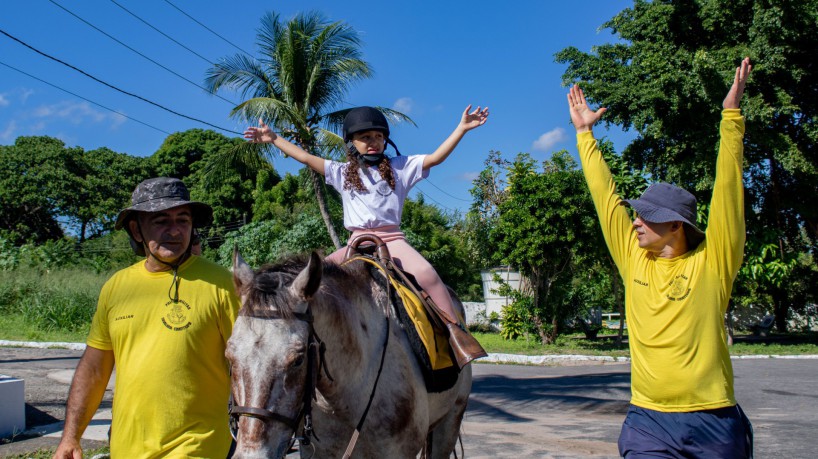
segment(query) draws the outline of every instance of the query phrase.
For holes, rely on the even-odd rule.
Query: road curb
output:
[[[5,347],[21,347],[30,348],[53,349],[60,349],[79,350],[84,351],[86,346],[84,343],[56,342],[38,342],[20,341],[0,340],[0,346]]]
[[[493,353],[475,362],[482,363],[509,364],[540,365],[556,365],[569,362],[576,364],[585,362],[590,364],[629,363],[631,359],[627,357],[597,356],[591,355],[542,355],[534,356],[498,353]],[[84,350],[86,346],[84,343],[56,342],[38,342],[20,341],[0,340],[0,346],[11,347],[23,347],[49,349],[58,348],[74,350]],[[742,355],[730,356],[733,360],[756,359],[818,359],[818,355],[809,354],[803,355]]]

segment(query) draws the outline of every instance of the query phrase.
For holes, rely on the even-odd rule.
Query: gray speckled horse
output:
[[[455,449],[472,382],[470,365],[464,367],[452,389],[437,393],[427,393],[422,373],[403,330],[387,313],[387,293],[381,283],[375,281],[366,262],[356,261],[341,267],[324,262],[314,253],[307,259],[291,259],[275,266],[265,266],[255,272],[235,253],[234,258],[234,281],[243,305],[233,329],[226,353],[232,367],[233,414],[238,420],[237,448],[234,458],[284,458],[293,435],[304,436],[304,410],[311,411],[313,434],[309,446],[300,446],[301,457],[342,458],[372,394],[383,354],[384,362],[371,405],[354,449],[354,458],[448,458]],[[322,370],[318,341],[316,336],[325,344]],[[314,383],[315,400],[309,405],[310,381]]]

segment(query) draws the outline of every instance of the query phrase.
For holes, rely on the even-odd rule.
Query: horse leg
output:
[[[463,393],[459,393],[452,408],[428,434],[423,457],[427,459],[446,459],[450,458],[456,447],[460,434],[460,428],[465,412],[468,400],[469,392],[468,390]],[[462,457],[462,455],[456,453],[454,457]]]

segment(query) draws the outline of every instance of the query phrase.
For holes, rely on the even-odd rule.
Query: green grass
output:
[[[97,274],[88,270],[74,268],[48,271],[25,269],[3,272],[0,278],[0,339],[13,340],[64,341],[83,341],[88,331],[95,308],[100,289],[109,274]]]
[[[528,355],[535,355],[556,354],[563,355],[570,354],[593,355],[624,356],[630,356],[627,344],[620,346],[616,344],[615,338],[606,338],[594,340],[587,340],[578,335],[565,335],[558,338],[555,344],[547,345],[541,344],[538,338],[533,336],[528,339],[504,340],[498,333],[486,333],[477,332],[473,334],[489,353],[502,353]]]
[[[615,336],[601,335],[600,339],[588,340],[581,335],[565,335],[558,338],[555,344],[542,345],[536,337],[506,341],[499,334],[491,333],[474,332],[473,334],[489,353],[502,353],[528,355],[561,355],[570,354],[620,356],[629,357],[628,345],[617,346]],[[775,334],[765,338],[757,338],[745,335],[736,335],[736,343],[730,347],[730,355],[798,355],[811,354],[818,355],[818,332],[805,333]]]
[[[0,315],[0,339],[4,340],[17,341],[56,342],[65,342],[84,343],[90,328],[90,323],[78,329],[73,330],[45,329],[41,328],[38,324],[33,322],[22,314],[10,314],[8,315]]]

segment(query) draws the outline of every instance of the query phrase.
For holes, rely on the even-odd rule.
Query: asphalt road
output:
[[[548,458],[617,458],[616,440],[628,405],[630,368],[628,364],[588,364],[580,365],[532,366],[478,364],[474,366],[474,385],[463,428],[463,445],[466,457],[472,459],[525,457]],[[756,439],[756,458],[809,458],[818,456],[815,440],[818,429],[818,359],[734,359],[737,399],[753,422]],[[70,376],[82,352],[58,349],[0,348],[0,373],[25,379],[28,428],[62,421]],[[0,457],[56,445],[56,439],[36,438],[0,445]],[[111,394],[107,392],[102,408],[110,408]]]

